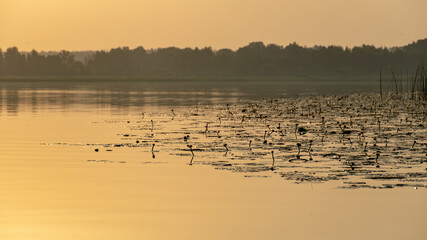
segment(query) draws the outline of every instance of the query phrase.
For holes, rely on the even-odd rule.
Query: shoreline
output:
[[[349,81],[347,82],[357,81],[366,82],[371,81],[378,82],[380,76],[376,75],[331,75],[327,76],[317,75],[308,75],[306,76],[297,75],[293,76],[215,76],[0,76],[0,82],[58,82],[81,82],[85,81],[90,82],[148,82],[156,81],[163,82],[177,81],[190,82],[225,82],[229,81],[234,82],[250,82],[261,81],[282,82],[305,81],[317,81],[321,82],[342,81]],[[391,80],[392,75],[386,75],[382,78]]]

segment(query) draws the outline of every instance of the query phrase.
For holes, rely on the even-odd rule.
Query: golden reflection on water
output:
[[[63,112],[72,111],[78,108],[80,112],[84,111],[87,105],[91,106],[86,111],[99,110],[107,110],[112,112],[112,114],[123,114],[127,112],[139,111],[142,108],[154,110],[157,107],[171,108],[169,106],[186,106],[204,104],[237,103],[244,93],[239,92],[237,88],[229,88],[220,90],[214,89],[186,88],[182,86],[165,86],[147,87],[144,85],[137,85],[135,90],[131,87],[122,88],[113,86],[105,86],[99,85],[80,87],[66,86],[55,86],[52,90],[50,85],[36,88],[12,84],[12,86],[0,86],[0,114],[17,115],[18,111],[25,112],[31,108],[32,112],[37,112],[46,110]]]
[[[2,103],[0,119],[0,239],[130,239],[387,239],[425,239],[427,216],[426,200],[427,193],[425,189],[416,190],[409,188],[386,190],[361,189],[355,190],[334,189],[329,182],[318,184],[294,184],[275,176],[268,178],[244,178],[242,174],[215,170],[209,166],[188,166],[188,156],[174,156],[158,151],[154,160],[149,148],[114,148],[112,152],[95,152],[93,146],[82,147],[71,144],[109,143],[117,140],[117,133],[123,132],[130,113],[133,119],[142,112],[158,111],[170,112],[169,106],[140,106],[123,111],[113,111],[104,105],[79,103],[71,104],[66,112],[50,107],[63,100],[64,95],[56,95],[51,99],[25,96],[25,101],[20,101],[20,93],[2,91]],[[68,143],[69,145],[43,145],[46,143]],[[108,160],[109,162],[88,162],[88,160]],[[107,121],[120,121],[113,125]],[[36,96],[43,93],[31,92]],[[107,124],[93,124],[106,121]]]

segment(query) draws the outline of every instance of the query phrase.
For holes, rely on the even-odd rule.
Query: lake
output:
[[[220,124],[216,114],[209,115],[210,109],[221,109],[226,113],[228,103],[235,115],[237,105],[266,98],[271,98],[372,92],[378,89],[377,82],[367,81],[280,81],[276,80],[260,81],[224,80],[213,82],[191,80],[178,82],[170,80],[156,81],[74,81],[21,81],[0,81],[0,239],[105,239],[341,239],[424,239],[427,235],[427,190],[421,187],[375,188],[340,188],[343,181],[288,181],[271,171],[262,171],[254,173],[240,172],[226,167],[247,151],[247,143],[229,142],[230,154],[221,145],[210,151],[196,151],[194,160],[182,137],[191,131],[190,144],[206,144],[211,141],[212,134],[227,139],[231,133],[224,130],[216,133],[216,128],[222,124],[232,126],[225,116]],[[251,162],[264,165],[270,164],[270,155],[266,154]],[[210,135],[203,132],[209,116]],[[413,170],[421,171],[423,165],[416,165]],[[278,166],[289,164],[278,160]],[[200,122],[198,116],[207,116]],[[417,157],[423,152],[420,146]]]

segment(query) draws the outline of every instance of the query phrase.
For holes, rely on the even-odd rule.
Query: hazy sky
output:
[[[400,46],[427,37],[427,0],[0,0],[0,48],[16,46],[23,50],[58,50],[65,49],[72,50],[105,49],[121,46],[153,48],[170,46],[187,47],[198,47],[211,46],[215,49],[224,48],[236,48],[255,41],[285,45],[295,41],[301,45],[336,45],[349,46],[360,45],[364,43],[379,46]]]

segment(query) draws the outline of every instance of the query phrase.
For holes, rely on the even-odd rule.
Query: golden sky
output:
[[[350,46],[365,44],[373,44],[377,46],[397,46],[404,45],[416,40],[427,37],[427,0],[422,0],[0,0],[0,49],[15,46],[22,50],[59,50],[63,49],[72,50],[106,49],[121,46],[153,48],[170,46],[187,47],[198,47],[211,46],[215,49],[228,47],[234,49],[254,41],[260,41],[285,45],[295,41],[301,45],[332,45]]]

